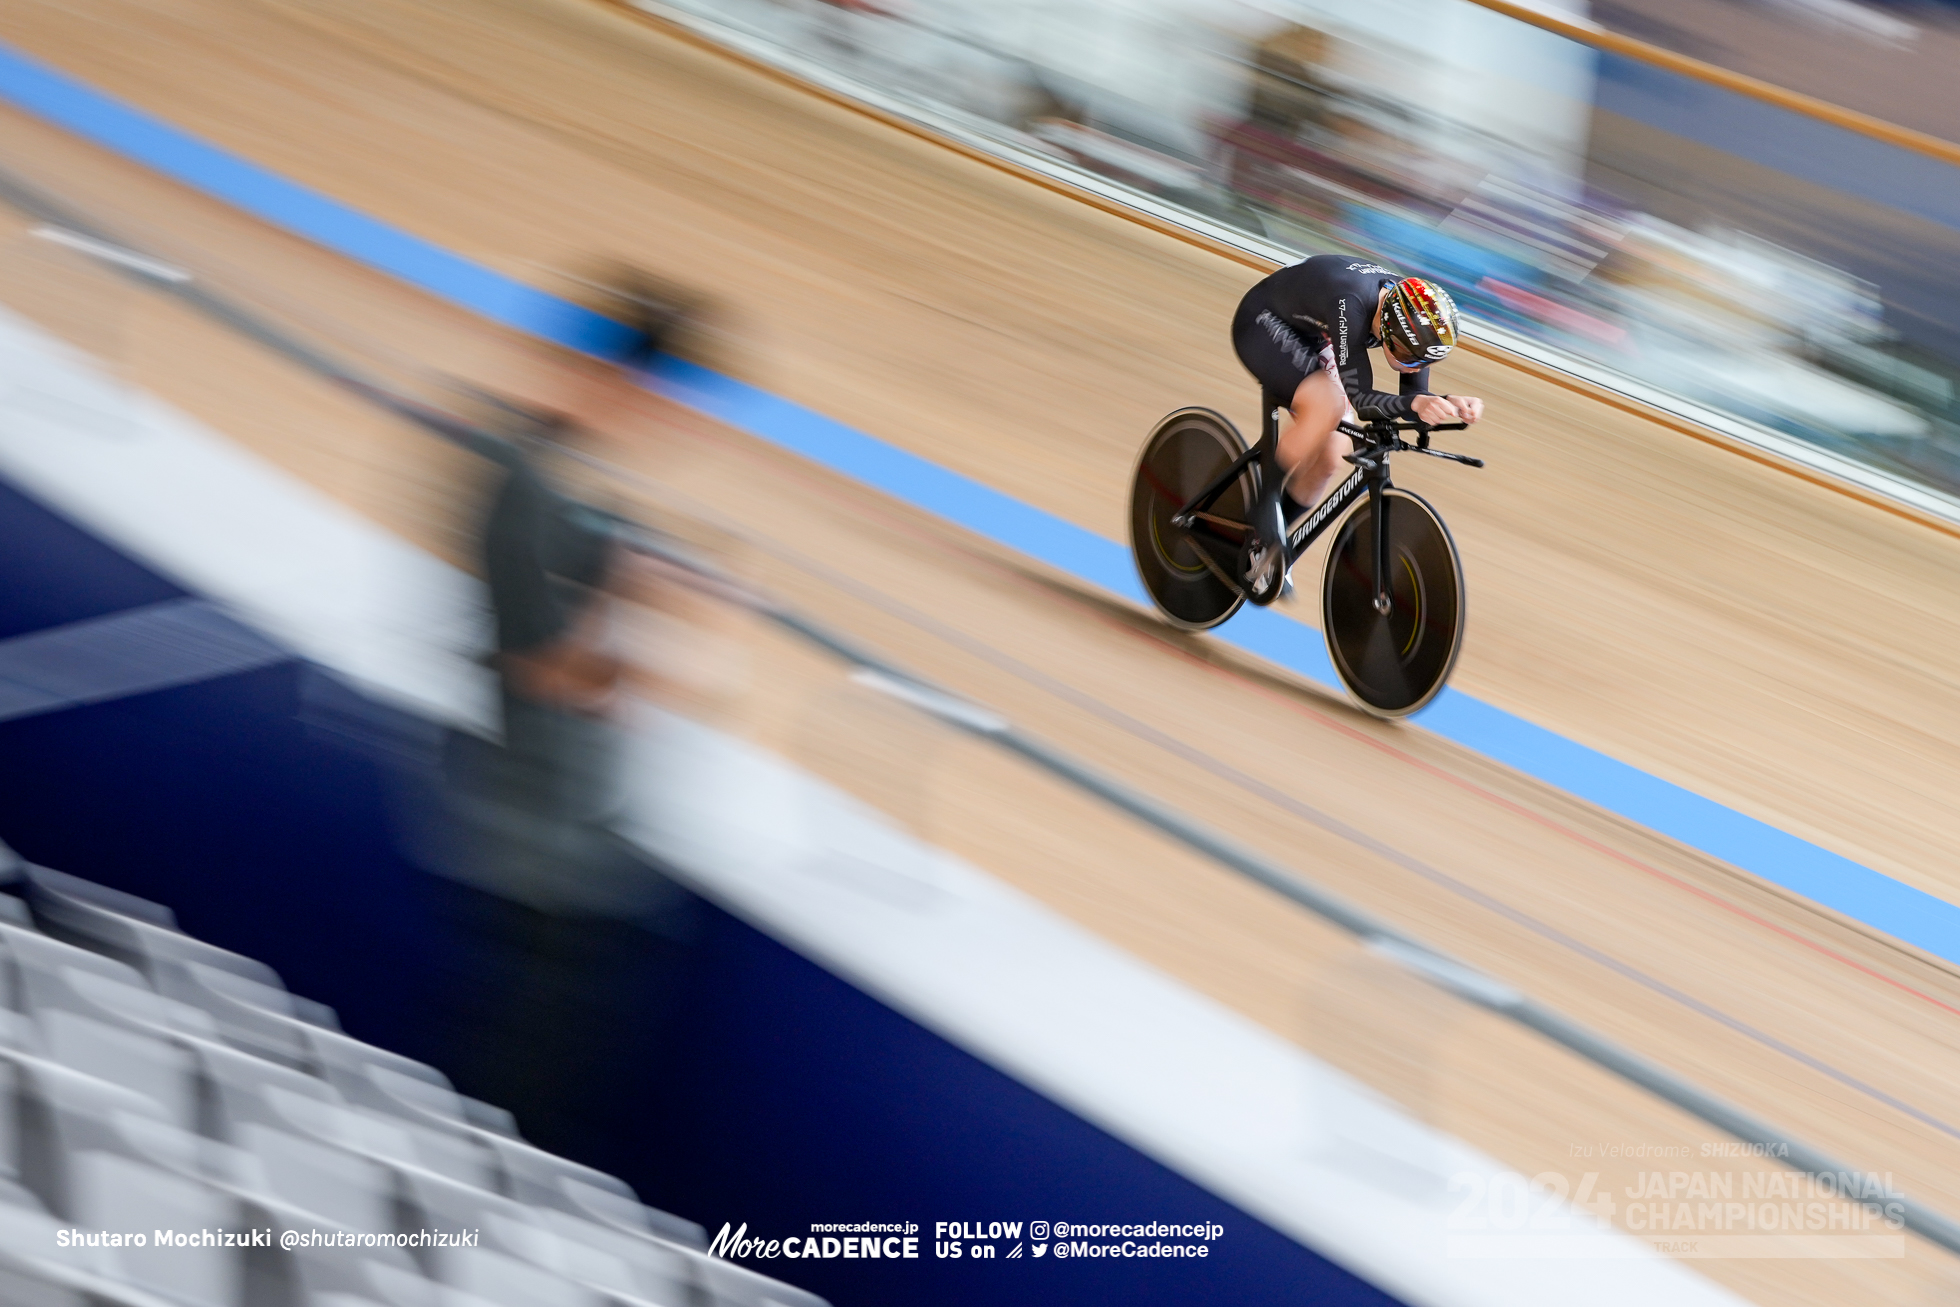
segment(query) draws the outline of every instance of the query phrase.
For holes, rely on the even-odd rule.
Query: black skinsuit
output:
[[[1331,362],[1357,415],[1365,421],[1409,416],[1412,396],[1429,393],[1427,368],[1400,375],[1400,394],[1375,391],[1368,349],[1380,346],[1381,340],[1370,334],[1382,288],[1402,279],[1398,273],[1365,260],[1339,255],[1320,255],[1276,271],[1247,291],[1235,315],[1231,331],[1239,358],[1265,389],[1265,412],[1274,407],[1289,408],[1300,381]]]

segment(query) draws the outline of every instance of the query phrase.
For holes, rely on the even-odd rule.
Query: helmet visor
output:
[[[1394,335],[1390,335],[1383,343],[1384,350],[1392,365],[1402,371],[1415,371],[1426,365],[1429,360],[1419,357],[1416,347]]]

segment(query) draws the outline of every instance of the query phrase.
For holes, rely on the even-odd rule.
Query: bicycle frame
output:
[[[1262,595],[1248,590],[1249,579],[1220,564],[1204,546],[1203,537],[1230,547],[1236,552],[1275,542],[1261,527],[1269,521],[1278,522],[1284,553],[1277,575],[1284,576],[1298,559],[1364,490],[1369,495],[1373,527],[1372,554],[1377,610],[1385,615],[1390,611],[1387,511],[1384,491],[1392,486],[1388,455],[1399,450],[1426,454],[1481,467],[1480,459],[1428,448],[1431,431],[1465,429],[1462,423],[1431,426],[1417,422],[1379,420],[1362,425],[1340,422],[1339,429],[1350,436],[1356,447],[1345,459],[1355,467],[1320,503],[1293,523],[1279,521],[1280,492],[1284,480],[1277,456],[1279,416],[1286,410],[1273,407],[1264,414],[1261,438],[1170,518],[1173,524],[1192,533],[1192,543],[1209,569],[1253,604],[1265,607],[1278,597],[1281,586],[1269,585]],[[1219,517],[1207,511],[1234,481],[1255,464],[1259,470],[1260,495],[1247,523]],[[1415,445],[1400,438],[1399,431],[1418,432]]]

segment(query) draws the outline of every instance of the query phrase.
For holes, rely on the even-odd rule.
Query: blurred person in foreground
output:
[[[632,668],[616,632],[621,602],[658,597],[653,570],[627,546],[638,526],[564,491],[548,470],[584,432],[580,419],[599,420],[633,407],[633,371],[658,353],[675,327],[675,310],[649,299],[629,321],[639,336],[617,365],[568,356],[553,360],[565,411],[540,413],[503,405],[497,437],[477,444],[494,466],[481,526],[482,563],[494,617],[502,738],[498,746],[460,734],[452,738],[448,786],[461,846],[430,884],[451,945],[442,996],[452,1048],[438,1061],[463,1093],[511,1111],[525,1136],[544,1148],[605,1169],[635,1113],[631,1091],[658,1062],[658,1030],[688,935],[693,902],[647,854],[617,833],[626,806],[625,737],[616,719]],[[630,299],[605,305],[616,318],[636,310]]]
[[[1284,408],[1292,420],[1279,433],[1278,459],[1287,476],[1282,502],[1288,526],[1320,501],[1353,451],[1352,441],[1338,429],[1341,422],[1411,419],[1433,425],[1480,420],[1485,405],[1479,397],[1431,393],[1428,369],[1452,353],[1459,331],[1457,310],[1448,292],[1434,282],[1399,274],[1375,263],[1345,255],[1318,255],[1272,273],[1245,293],[1232,322],[1232,338],[1240,360],[1262,386],[1262,414]],[[1376,391],[1368,351],[1377,347],[1400,381],[1397,394]]]

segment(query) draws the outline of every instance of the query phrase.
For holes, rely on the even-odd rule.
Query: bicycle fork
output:
[[[1373,566],[1375,586],[1374,608],[1379,615],[1385,618],[1391,615],[1394,606],[1391,593],[1390,574],[1388,516],[1390,500],[1384,493],[1387,483],[1385,475],[1370,478],[1368,488],[1373,537]]]
[[[1365,479],[1369,503],[1372,538],[1371,560],[1374,589],[1373,606],[1377,614],[1385,618],[1391,615],[1394,609],[1391,580],[1389,514],[1392,501],[1386,492],[1391,486],[1387,463],[1387,449],[1350,454],[1347,459]]]
[[[1384,493],[1390,484],[1385,450],[1346,456],[1365,479],[1373,533],[1372,557],[1375,594],[1372,606],[1384,618],[1393,613],[1388,520],[1390,498]],[[1278,462],[1277,440],[1278,424],[1286,410],[1269,407],[1260,448],[1262,477],[1262,515],[1276,522],[1279,565],[1282,577],[1294,558],[1294,543],[1289,537],[1280,494],[1286,477]],[[1300,550],[1317,535],[1319,526],[1352,499],[1350,486],[1341,486],[1326,498],[1313,514],[1316,520],[1304,524]]]

